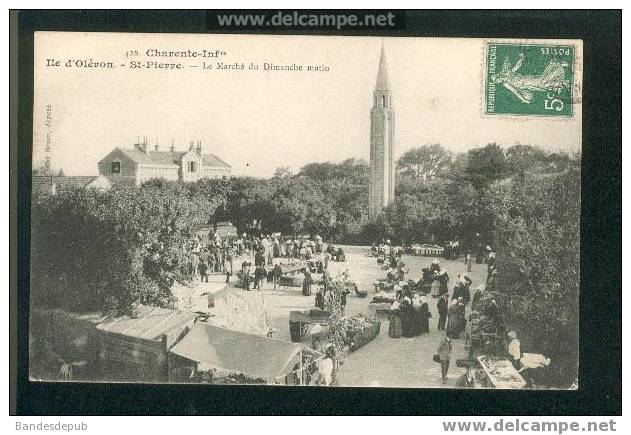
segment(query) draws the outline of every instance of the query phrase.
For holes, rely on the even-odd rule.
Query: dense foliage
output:
[[[271,179],[236,177],[226,180],[203,179],[193,184],[152,180],[139,188],[116,186],[107,191],[80,189],[34,199],[32,218],[32,296],[34,304],[80,311],[94,310],[128,312],[135,301],[165,307],[173,306],[172,284],[188,279],[184,271],[190,259],[190,241],[194,224],[230,220],[240,231],[254,234],[280,232],[286,235],[317,234],[332,242],[367,243],[386,237],[395,243],[434,242],[439,244],[457,239],[465,246],[475,238],[493,246],[497,253],[498,276],[495,289],[506,296],[503,304],[510,321],[523,336],[526,347],[551,356],[557,380],[568,386],[576,376],[579,276],[580,158],[548,153],[528,145],[516,145],[505,150],[494,143],[456,156],[435,145],[407,152],[398,163],[395,202],[370,222],[367,215],[369,167],[365,161],[350,159],[341,163],[310,163],[293,175],[289,168],[281,167]]]
[[[519,330],[527,349],[550,356],[553,362],[548,373],[551,379],[565,387],[572,385],[576,380],[578,356],[578,325],[580,273],[580,171],[577,165],[558,175],[516,177],[509,183],[497,186],[491,191],[495,234],[493,246],[498,250],[497,263],[499,273],[496,281],[497,289],[508,296],[503,303],[510,324]]]
[[[201,196],[191,197],[186,190],[175,185],[157,187],[151,184],[139,189],[131,187],[117,187],[108,191],[89,189],[71,190],[36,200],[33,205],[32,222],[32,294],[33,304],[79,310],[94,310],[128,312],[134,302],[168,307],[174,303],[170,290],[175,281],[184,280],[182,271],[189,259],[191,230],[192,226],[208,219],[208,215],[214,211],[216,204]]]

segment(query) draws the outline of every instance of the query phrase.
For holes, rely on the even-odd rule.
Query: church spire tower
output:
[[[374,217],[385,207],[393,201],[395,180],[394,165],[394,111],[392,107],[392,98],[388,83],[385,52],[382,45],[376,84],[373,93],[373,106],[371,110],[370,155],[370,165],[371,169],[369,191],[369,216]]]

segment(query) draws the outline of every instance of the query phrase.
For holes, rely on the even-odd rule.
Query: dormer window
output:
[[[193,161],[192,161],[188,163],[188,171],[191,172],[196,172],[197,167],[197,163]]]
[[[118,161],[113,161],[111,164],[111,173],[114,174],[120,174],[120,164],[122,164]]]

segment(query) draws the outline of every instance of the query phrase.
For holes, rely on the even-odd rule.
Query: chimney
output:
[[[158,152],[159,150],[159,143],[158,138],[156,138],[156,142],[154,148],[155,152]]]
[[[173,153],[175,150],[174,143],[174,139],[172,139],[170,148],[170,152]]]
[[[192,151],[194,148],[194,141],[192,140],[190,140],[189,145],[189,151]]]
[[[196,150],[199,155],[203,154],[202,153],[202,145],[201,141],[198,141],[197,145],[197,149]]]
[[[147,139],[146,135],[144,136],[143,137],[143,141],[140,145],[140,150],[145,153],[148,153],[147,143]]]

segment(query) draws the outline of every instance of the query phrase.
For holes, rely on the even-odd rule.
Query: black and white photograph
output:
[[[34,74],[28,379],[33,382],[103,382],[336,387],[547,390],[578,390],[579,336],[583,46],[581,40],[278,35],[226,35],[72,32],[36,32],[34,36]]]

